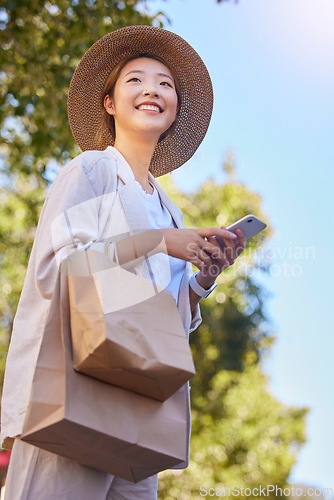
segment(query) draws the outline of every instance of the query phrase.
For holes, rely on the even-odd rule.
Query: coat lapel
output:
[[[109,153],[116,159],[117,165],[117,175],[121,182],[119,185],[118,190],[121,202],[124,210],[130,233],[134,234],[141,231],[149,229],[149,225],[147,213],[143,202],[135,182],[135,178],[131,168],[125,159],[116,148],[109,146],[105,150]]]
[[[149,229],[149,223],[147,214],[146,209],[137,187],[134,181],[130,183],[119,187],[119,194],[121,201],[126,217],[127,222],[129,226],[130,233],[134,234],[138,232],[144,231]]]
[[[136,185],[135,178],[131,168],[125,159],[115,147],[108,146],[106,151],[116,158],[118,167],[117,172],[118,177],[122,182],[118,189],[121,201],[124,209],[130,232],[135,233],[139,231],[149,229],[149,224],[146,209],[141,196]],[[164,191],[150,172],[149,173],[149,180],[157,190],[160,197],[161,201],[170,213],[175,223],[176,227],[184,228],[184,226],[181,213]]]

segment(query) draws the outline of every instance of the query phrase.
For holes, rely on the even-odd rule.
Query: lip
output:
[[[136,109],[139,109],[140,106],[147,105],[153,106],[157,107],[160,111],[161,114],[164,111],[160,105],[156,102],[148,101],[144,101],[146,102],[142,102],[136,106]],[[150,110],[145,110],[148,111]]]

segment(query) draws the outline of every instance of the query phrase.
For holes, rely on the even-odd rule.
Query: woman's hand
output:
[[[195,279],[202,288],[206,289],[210,288],[219,274],[225,269],[234,263],[236,258],[239,256],[246,246],[247,241],[242,230],[238,229],[236,230],[237,236],[234,235],[234,238],[227,236],[226,232],[231,234],[223,225],[219,230],[226,231],[222,234],[214,234],[219,237],[222,236],[225,247],[224,249],[218,244],[217,240],[210,235],[206,235],[208,242],[214,245],[215,249],[202,261],[200,259],[196,262],[192,261],[200,270]],[[200,300],[200,297],[189,286],[190,309],[192,313]]]
[[[225,269],[234,263],[236,259],[242,252],[245,248],[247,244],[247,239],[246,239],[242,230],[238,228],[236,231],[237,236],[234,240],[224,239],[225,248],[221,249],[223,255],[222,259],[220,254],[216,256],[213,254],[209,262],[200,268],[201,274],[204,276],[202,277],[209,276],[213,278],[212,283],[218,275]],[[219,243],[210,237],[207,239],[213,243],[217,244]],[[220,229],[226,229],[223,225]]]
[[[220,272],[234,262],[236,258],[246,246],[246,240],[242,232],[235,234],[223,227],[220,228],[186,229],[168,228],[159,230],[163,233],[167,249],[169,255],[188,261],[195,265],[204,275],[210,275],[212,283]],[[215,235],[223,239],[225,246],[223,250],[214,237]]]
[[[237,235],[229,231],[224,227],[219,228],[210,228],[196,229],[186,228],[182,229],[174,228],[168,228],[156,230],[149,230],[119,241],[117,243],[117,248],[118,262],[122,265],[134,260],[146,258],[152,253],[163,251],[174,257],[191,262],[202,272],[196,277],[202,286],[207,289],[215,280],[218,275],[226,268],[232,264],[245,247],[247,242],[242,231],[237,228]],[[214,236],[220,238],[221,246],[218,242]]]

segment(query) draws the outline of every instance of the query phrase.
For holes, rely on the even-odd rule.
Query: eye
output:
[[[171,88],[173,88],[173,86],[169,83],[170,82],[164,81],[160,83],[160,85],[167,86]]]
[[[140,82],[139,78],[135,77],[133,77],[126,82]]]

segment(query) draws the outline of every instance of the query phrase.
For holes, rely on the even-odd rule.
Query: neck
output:
[[[136,137],[129,138],[129,135],[124,139],[120,133],[116,138],[114,146],[122,155],[126,160],[130,166],[134,174],[136,180],[145,188],[149,187],[148,175],[151,159],[155,149],[157,142],[156,140],[146,140],[141,136],[140,138]]]

